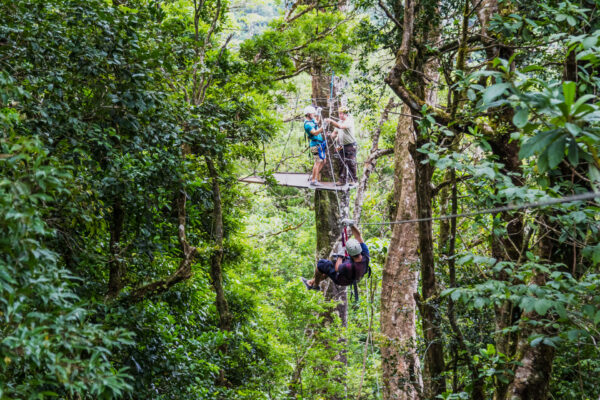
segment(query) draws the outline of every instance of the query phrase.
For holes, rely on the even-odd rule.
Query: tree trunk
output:
[[[472,353],[458,323],[455,308],[455,304],[451,297],[448,297],[448,307],[447,312],[448,318],[454,337],[454,341],[451,345],[450,353],[452,353],[454,358],[453,362],[454,368],[452,380],[452,392],[456,392],[460,391],[458,386],[459,378],[457,368],[459,361],[461,350],[466,356],[465,361],[470,370],[472,383],[471,400],[485,400],[485,377],[481,375],[480,371],[482,367],[479,362],[475,364]],[[457,222],[455,217],[454,219],[441,221],[440,228],[439,240],[441,251],[440,258],[445,259],[448,267],[449,288],[457,288],[456,275],[455,254],[457,230]],[[446,172],[445,180],[450,182],[450,192],[447,187],[443,188],[439,195],[440,211],[442,215],[449,214],[456,215],[458,212],[458,192],[456,174],[455,169],[451,169]],[[447,206],[450,201],[450,211]]]
[[[380,319],[383,338],[381,348],[384,391],[384,399],[415,400],[420,398],[423,387],[420,364],[416,349],[416,304],[415,297],[417,293],[419,268],[418,242],[414,224],[395,224],[393,228],[391,241],[383,270]],[[412,118],[403,116],[399,119],[395,143],[395,176],[397,180],[395,195],[397,202],[396,220],[416,218],[415,163],[408,149],[414,145],[414,140]]]
[[[433,227],[431,221],[420,221],[418,225],[419,248],[421,265],[421,293],[422,297],[420,307],[423,330],[426,346],[424,369],[425,398],[433,398],[446,390],[445,379],[442,375],[445,369],[443,341],[443,337],[440,326],[441,320],[439,290],[437,286],[435,271],[435,262],[433,248]],[[415,174],[417,209],[417,218],[432,218],[432,197],[431,180],[433,172],[433,168],[426,159],[427,156],[415,150],[423,144],[417,139],[417,146],[412,146],[411,152],[415,161],[416,170]]]
[[[215,248],[211,257],[211,267],[210,271],[211,281],[216,293],[216,305],[219,316],[219,329],[227,331],[231,330],[231,318],[224,292],[223,285],[222,260],[223,258],[223,240],[224,236],[222,206],[219,181],[218,183],[219,176],[212,159],[206,156],[206,162],[212,182],[213,210],[213,232]]]

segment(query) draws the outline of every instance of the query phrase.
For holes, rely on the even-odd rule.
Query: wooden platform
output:
[[[301,173],[292,173],[287,172],[283,173],[274,173],[273,176],[279,185],[300,188],[316,190],[317,189],[335,191],[345,191],[349,189],[348,186],[337,186],[332,182],[321,182],[321,185],[317,186],[309,186],[309,174]],[[261,184],[265,184],[265,180],[257,175],[239,179],[240,182]]]

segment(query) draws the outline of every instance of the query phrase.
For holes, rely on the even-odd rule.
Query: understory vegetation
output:
[[[596,0],[319,0],[279,1],[183,0],[0,0],[0,399],[537,399],[599,399],[600,391],[600,179],[600,1]],[[339,107],[347,107],[355,120],[360,181],[356,189],[341,191],[311,190],[277,184],[275,172],[310,173],[313,162],[304,133],[302,109],[309,105],[322,107],[324,116],[336,117]],[[328,282],[323,291],[306,290],[299,277],[312,277],[317,259],[329,257],[341,232],[341,218],[354,218],[370,250],[372,275],[360,281],[357,302],[349,289]],[[339,161],[329,153],[323,180],[339,181]],[[264,179],[261,185],[242,181],[251,176]]]

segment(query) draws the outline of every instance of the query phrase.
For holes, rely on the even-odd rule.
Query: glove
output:
[[[322,108],[320,107],[318,107],[316,108],[317,114],[321,114],[322,110]]]
[[[343,226],[353,226],[355,225],[355,221],[351,219],[346,218],[341,221]]]

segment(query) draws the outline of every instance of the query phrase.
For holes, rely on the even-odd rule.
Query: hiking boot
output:
[[[303,277],[301,277],[301,280],[307,289],[308,290],[314,290],[318,291],[321,289],[317,286],[313,286],[308,283],[308,280]]]
[[[312,181],[311,181],[309,185],[310,186],[321,186],[321,183],[316,180]]]

